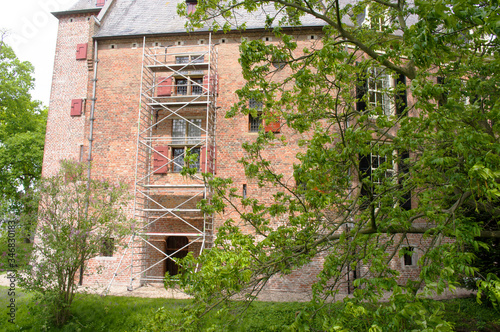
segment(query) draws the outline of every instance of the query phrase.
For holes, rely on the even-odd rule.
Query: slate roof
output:
[[[96,0],[79,0],[66,11],[53,13],[56,16],[73,13],[89,11],[102,12],[98,15],[101,22],[100,28],[94,37],[99,38],[135,36],[186,33],[186,18],[177,16],[177,5],[186,0],[108,0],[104,8],[95,7]],[[231,22],[234,28],[246,21],[246,29],[264,29],[267,14],[272,16],[277,13],[273,5],[268,5],[260,11],[249,13],[241,9],[235,13],[235,21]],[[301,17],[301,27],[324,27],[325,22],[309,15]],[[339,5],[342,7],[357,0],[339,0]],[[416,17],[410,17],[407,23],[411,25],[416,22]],[[353,25],[346,16],[344,24]],[[207,27],[195,31],[200,32],[208,31]],[[363,17],[357,17],[358,21],[363,21]],[[401,31],[395,34],[400,35]]]
[[[177,16],[177,5],[185,0],[114,0],[109,9],[107,14],[101,22],[101,28],[95,36],[97,38],[125,36],[140,35],[150,35],[170,33],[186,33],[185,23],[187,18]],[[266,13],[271,14],[277,13],[273,5],[265,7],[265,11],[250,13],[243,11],[236,12],[236,20],[239,24],[246,22],[246,29],[262,29],[265,23]],[[310,16],[301,18],[302,26],[311,27],[320,27],[324,25],[324,22]],[[348,3],[350,0],[341,0],[341,3]],[[196,31],[208,31],[207,27]]]
[[[96,0],[78,0],[75,4],[65,11],[53,12],[52,13],[54,16],[59,17],[63,15],[75,14],[80,13],[93,12],[97,13],[103,8],[101,7],[96,7]]]
[[[78,0],[73,6],[68,9],[68,11],[82,10],[91,9],[95,9],[96,7],[96,0]]]

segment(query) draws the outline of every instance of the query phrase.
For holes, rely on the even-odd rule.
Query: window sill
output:
[[[101,261],[116,261],[117,259],[117,257],[113,256],[98,256],[97,259]]]

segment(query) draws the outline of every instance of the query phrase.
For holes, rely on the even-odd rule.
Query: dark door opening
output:
[[[173,258],[182,258],[186,256],[188,252],[188,247],[187,245],[189,241],[187,237],[183,236],[171,236],[166,238],[166,242],[165,253]],[[167,273],[171,276],[177,275],[179,272],[179,265],[169,258],[165,259],[165,273]],[[182,250],[178,250],[182,248]]]

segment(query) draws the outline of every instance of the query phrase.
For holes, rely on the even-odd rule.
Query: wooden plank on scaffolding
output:
[[[196,237],[202,237],[203,235],[203,233],[171,233],[162,232],[158,233],[141,233],[148,236],[179,236]]]
[[[208,70],[209,67],[209,63],[186,63],[182,64],[163,64],[147,65],[147,68],[154,72],[161,72],[185,70]]]

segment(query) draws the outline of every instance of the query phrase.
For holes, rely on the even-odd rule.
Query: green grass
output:
[[[17,308],[15,324],[9,323],[6,318],[6,306],[8,302],[7,287],[0,287],[1,294],[0,299],[0,307],[3,312],[0,312],[0,331],[42,331],[47,328],[51,331],[124,331],[134,331],[143,326],[145,321],[149,319],[156,309],[163,306],[167,308],[173,308],[187,304],[186,300],[155,299],[147,298],[125,297],[112,296],[102,297],[97,295],[81,294],[77,294],[72,307],[72,316],[69,322],[63,328],[55,328],[45,323],[42,317],[36,314],[37,304],[36,300],[32,295],[24,293],[18,289],[16,292],[16,302]]]
[[[16,303],[18,310],[16,314],[16,323],[12,324],[7,321],[6,308],[9,299],[6,287],[0,287],[0,306],[4,312],[0,312],[0,331],[42,331],[47,329],[51,331],[109,331],[132,332],[144,327],[151,319],[158,308],[163,307],[169,311],[189,304],[190,300],[178,300],[111,296],[103,297],[94,295],[78,294],[74,302],[71,320],[62,328],[55,328],[46,324],[41,316],[36,314],[37,307],[36,300],[33,296],[16,290]],[[249,307],[244,318],[235,325],[231,327],[230,331],[250,331],[254,332],[283,331],[284,326],[291,324],[299,312],[303,309],[304,303],[277,303],[255,302]],[[474,298],[468,298],[444,301],[446,308],[446,319],[453,322],[457,331],[500,331],[500,315],[493,308],[477,304]],[[168,331],[167,325],[164,331]]]
[[[454,323],[456,331],[500,331],[500,312],[494,310],[491,306],[478,304],[475,297],[471,298],[456,299],[443,301],[445,303],[446,317],[447,320]]]

